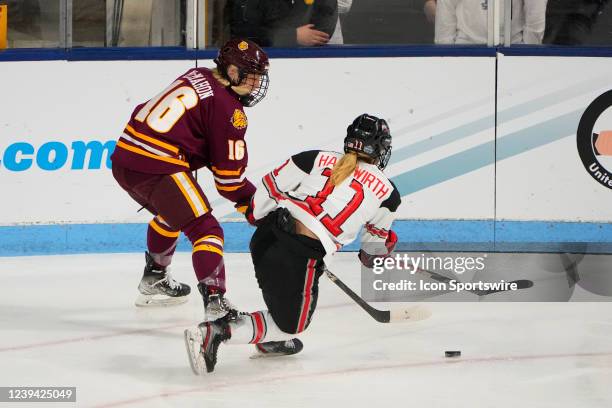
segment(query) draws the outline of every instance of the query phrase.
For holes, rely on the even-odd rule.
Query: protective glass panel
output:
[[[545,7],[545,28],[542,43],[552,45],[583,46],[612,46],[612,1],[606,0],[549,0]]]
[[[435,3],[435,44],[479,45],[488,44],[489,32],[493,28],[492,19],[492,8],[494,5],[494,0],[430,0],[430,7],[433,7],[432,2]]]
[[[6,0],[0,1],[0,5],[7,5],[7,48],[35,48],[48,47],[52,48],[60,46],[60,0]]]
[[[72,45],[75,47],[101,47],[105,46],[107,17],[106,13],[107,9],[106,2],[99,0],[72,0]]]
[[[515,44],[528,44],[533,45],[542,44],[545,27],[545,13],[547,0],[504,0],[501,11],[502,29],[502,39],[501,43],[506,45]]]
[[[176,46],[185,45],[185,20],[186,0],[108,0],[104,1],[94,0],[73,0],[74,5],[73,20],[73,46],[81,45],[86,46],[92,43],[101,46],[115,47],[130,46],[134,47],[161,46]]]
[[[434,44],[434,30],[439,18],[437,8],[442,10],[441,23],[448,32],[457,33],[457,22],[453,25],[449,22],[461,15],[460,20],[476,10],[480,18],[470,17],[470,22],[477,21],[479,35],[470,41],[475,44],[487,44],[488,11],[486,0],[469,0],[465,3],[476,3],[474,7],[458,8],[459,12],[444,0],[307,0],[258,2],[243,0],[221,0],[210,2],[199,0],[200,10],[206,10],[200,16],[200,26],[198,42],[200,48],[218,46],[231,37],[248,37],[265,47],[313,47],[327,45],[421,45]],[[456,35],[441,38],[440,43],[455,43]]]

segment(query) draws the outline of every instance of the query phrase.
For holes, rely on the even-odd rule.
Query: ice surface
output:
[[[196,289],[187,304],[169,308],[143,309],[132,306],[145,257],[140,254],[82,255],[0,258],[0,386],[77,386],[77,407],[351,407],[395,406],[472,408],[479,407],[612,407],[612,303],[431,303],[432,317],[419,323],[383,324],[375,322],[325,277],[321,278],[319,302],[314,320],[302,337],[306,349],[296,356],[252,360],[253,346],[222,346],[216,372],[199,378],[191,374],[182,339],[182,329],[197,324],[202,315],[202,304]],[[264,307],[247,254],[226,254],[229,298],[243,310],[254,311]],[[354,254],[343,253],[332,271],[359,293],[359,270]],[[174,276],[195,286],[190,253],[177,253],[172,268]],[[461,359],[445,359],[444,350],[462,350]],[[47,405],[20,403],[17,407]],[[76,406],[69,403],[51,406]]]

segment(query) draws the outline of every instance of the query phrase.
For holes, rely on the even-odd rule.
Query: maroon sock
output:
[[[202,238],[195,243],[193,247],[192,259],[194,268],[198,281],[206,285],[211,289],[225,293],[225,270],[223,258],[223,251],[222,240],[217,236],[209,235]]]
[[[180,231],[176,231],[166,224],[161,217],[157,216],[149,223],[147,234],[147,248],[153,259],[159,266],[164,267],[168,266],[171,262],[172,257],[175,251]]]
[[[223,259],[223,247],[224,239],[223,230],[214,216],[210,213],[206,214],[197,218],[183,228],[183,232],[191,240],[193,247],[192,258],[194,270],[197,277],[198,281],[208,286],[223,293],[225,292],[225,269]]]

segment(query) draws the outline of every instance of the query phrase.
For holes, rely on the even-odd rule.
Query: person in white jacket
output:
[[[435,44],[486,44],[488,36],[488,8],[492,2],[491,0],[437,0],[435,15]],[[541,44],[545,26],[545,20],[546,0],[512,0],[511,31],[511,44]],[[504,21],[504,6],[502,1],[500,5],[500,17],[502,22]],[[499,41],[504,42],[503,23]]]
[[[340,15],[345,14],[349,12],[352,5],[353,0],[338,0],[338,18],[336,26],[334,31],[328,43],[328,44],[332,44],[339,45],[344,44],[344,40],[341,25]]]
[[[294,155],[262,179],[247,211],[247,220],[257,227],[250,244],[255,274],[268,310],[249,313],[239,313],[211,322],[204,322],[194,329],[185,331],[185,341],[192,371],[197,375],[214,370],[218,348],[221,342],[232,344],[254,344],[261,355],[293,355],[302,350],[303,344],[295,336],[308,328],[317,304],[319,278],[337,250],[354,240],[363,226],[359,259],[366,267],[371,267],[376,258],[389,256],[397,241],[397,236],[390,228],[401,200],[398,190],[383,172],[391,154],[391,136],[385,120],[363,113],[348,128],[344,143],[344,154],[332,151],[312,150]]]

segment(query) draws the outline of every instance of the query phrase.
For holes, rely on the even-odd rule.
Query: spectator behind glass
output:
[[[105,45],[106,21],[106,5],[104,0],[78,0],[72,2],[73,28],[73,46],[85,46],[92,47]]]
[[[428,22],[432,24],[436,23],[435,22],[436,8],[437,7],[436,0],[425,0],[423,8],[424,13]]]
[[[336,26],[334,31],[329,41],[329,44],[344,44],[344,42],[341,25],[342,25],[341,20],[341,15],[346,15],[350,11],[353,1],[354,0],[338,0],[338,18]]]
[[[543,42],[547,44],[568,45],[612,45],[612,2],[608,0],[549,0],[546,9],[546,27]]]
[[[435,44],[486,44],[488,36],[488,0],[438,0],[435,15]],[[516,44],[541,44],[543,35],[546,0],[512,0],[512,14],[511,43]],[[502,8],[500,18],[504,22],[504,8]],[[502,26],[501,42],[504,42]]]
[[[336,27],[338,20],[338,7],[337,0],[229,0],[225,9],[225,14],[229,20],[231,38],[241,37],[250,39],[263,46],[287,47],[298,46],[319,46],[327,44]]]
[[[428,22],[424,13],[424,6],[425,0],[354,0],[350,12],[341,17],[342,21],[342,32],[345,44],[431,44],[433,40],[433,26]]]

